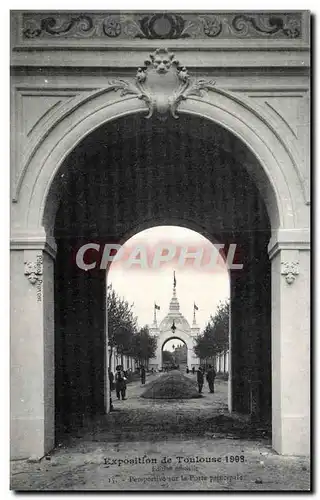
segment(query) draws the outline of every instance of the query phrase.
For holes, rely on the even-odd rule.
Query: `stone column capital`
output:
[[[270,260],[271,260],[277,255],[279,251],[284,250],[310,250],[310,232],[309,228],[304,228],[302,229],[280,229],[272,232],[268,247],[268,251]]]
[[[27,231],[13,230],[11,234],[10,243],[10,250],[40,250],[46,253],[53,259],[55,259],[57,250],[57,246],[54,237],[46,234],[45,231]]]

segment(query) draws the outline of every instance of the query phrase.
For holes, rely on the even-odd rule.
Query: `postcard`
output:
[[[11,11],[11,426],[11,489],[18,491],[310,491],[310,461],[310,13],[306,11],[49,11]]]

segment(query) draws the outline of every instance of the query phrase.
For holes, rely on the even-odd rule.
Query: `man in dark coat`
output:
[[[123,370],[123,367],[119,364],[116,369],[115,383],[116,387],[116,394],[119,401],[120,399],[120,393],[123,401],[124,399],[125,401],[126,389],[126,383],[127,377],[126,379],[126,374]]]
[[[216,375],[214,368],[209,365],[206,377],[208,382],[209,388],[210,393],[214,393],[214,382]]]
[[[204,377],[203,372],[201,367],[199,367],[199,369],[197,371],[197,381],[199,393],[201,394],[203,386],[204,381]]]
[[[141,366],[140,372],[141,382],[143,386],[145,384],[146,376],[146,372],[144,366]]]

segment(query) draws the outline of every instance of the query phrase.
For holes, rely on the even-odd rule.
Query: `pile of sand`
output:
[[[141,397],[151,399],[188,399],[202,397],[198,392],[196,383],[184,375],[179,371],[172,371],[171,373],[164,375],[147,385],[145,391]]]

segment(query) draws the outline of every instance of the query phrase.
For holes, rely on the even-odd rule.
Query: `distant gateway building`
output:
[[[180,306],[176,294],[176,282],[174,278],[173,291],[173,295],[169,305],[169,309],[168,313],[160,323],[159,327],[158,325],[156,315],[156,309],[154,309],[154,319],[152,324],[150,327],[150,333],[157,338],[157,348],[155,358],[150,359],[149,368],[162,369],[163,365],[163,361],[162,352],[164,344],[169,340],[174,339],[182,340],[187,345],[187,366],[191,369],[193,367],[197,368],[201,363],[194,353],[193,348],[195,344],[195,339],[200,333],[200,329],[197,324],[194,311],[192,327],[180,311]]]

